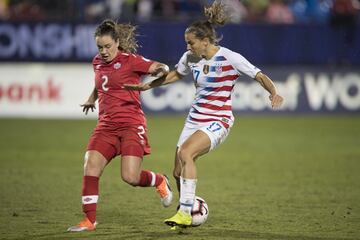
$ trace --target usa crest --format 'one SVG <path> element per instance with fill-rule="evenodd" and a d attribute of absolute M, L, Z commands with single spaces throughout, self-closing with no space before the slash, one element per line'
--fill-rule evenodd
<path fill-rule="evenodd" d="M 204 65 L 203 70 L 204 74 L 207 74 L 209 71 L 209 65 Z"/>
<path fill-rule="evenodd" d="M 216 64 L 215 67 L 215 71 L 217 75 L 220 75 L 222 72 L 222 65 L 220 64 Z"/>

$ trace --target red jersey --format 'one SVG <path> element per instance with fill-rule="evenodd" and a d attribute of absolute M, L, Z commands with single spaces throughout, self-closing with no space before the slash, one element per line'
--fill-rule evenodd
<path fill-rule="evenodd" d="M 141 105 L 139 91 L 129 91 L 121 88 L 125 83 L 134 84 L 139 84 L 141 75 L 148 74 L 149 67 L 154 61 L 149 60 L 139 55 L 119 52 L 115 58 L 109 63 L 105 63 L 97 54 L 93 60 L 93 66 L 95 74 L 95 87 L 98 93 L 99 111 L 98 127 L 108 126 L 131 125 L 146 125 L 145 117 Z"/>

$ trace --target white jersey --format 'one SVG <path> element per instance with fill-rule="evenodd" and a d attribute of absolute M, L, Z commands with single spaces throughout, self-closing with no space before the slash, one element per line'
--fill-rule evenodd
<path fill-rule="evenodd" d="M 220 47 L 216 54 L 209 60 L 208 60 L 194 56 L 190 51 L 185 52 L 177 65 L 177 72 L 182 75 L 187 75 L 192 71 L 195 86 L 196 88 L 196 95 L 186 121 L 189 123 L 201 125 L 205 125 L 212 121 L 221 121 L 226 128 L 228 128 L 232 126 L 234 119 L 232 109 L 231 94 L 236 81 L 240 75 L 244 74 L 254 79 L 256 75 L 261 70 L 254 66 L 250 62 L 241 55 L 226 48 Z"/>

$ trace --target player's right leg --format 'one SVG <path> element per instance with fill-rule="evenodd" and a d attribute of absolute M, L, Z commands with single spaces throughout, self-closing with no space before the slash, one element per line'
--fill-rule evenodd
<path fill-rule="evenodd" d="M 179 147 L 177 147 L 175 153 L 174 163 L 173 176 L 175 179 L 178 192 L 180 195 L 180 185 L 181 169 L 181 163 L 178 155 L 178 151 Z"/>
<path fill-rule="evenodd" d="M 72 232 L 90 231 L 95 230 L 97 224 L 96 219 L 96 212 L 97 204 L 99 196 L 99 179 L 105 167 L 108 162 L 106 158 L 99 152 L 95 150 L 91 150 L 86 152 L 85 156 L 83 184 L 82 193 L 82 205 L 85 218 L 76 225 L 69 227 L 67 231 Z"/>

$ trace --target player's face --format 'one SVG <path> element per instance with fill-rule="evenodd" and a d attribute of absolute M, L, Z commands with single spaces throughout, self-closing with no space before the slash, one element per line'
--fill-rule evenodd
<path fill-rule="evenodd" d="M 98 36 L 95 38 L 99 53 L 102 59 L 106 62 L 111 62 L 116 56 L 118 52 L 118 50 L 119 42 L 114 40 L 110 35 L 101 35 L 103 36 Z"/>
<path fill-rule="evenodd" d="M 205 40 L 201 40 L 197 38 L 196 38 L 194 34 L 190 32 L 185 34 L 185 41 L 187 45 L 187 50 L 189 50 L 194 54 L 200 57 L 202 57 L 204 54 L 205 56 L 206 49 L 208 45 L 208 42 Z"/>

